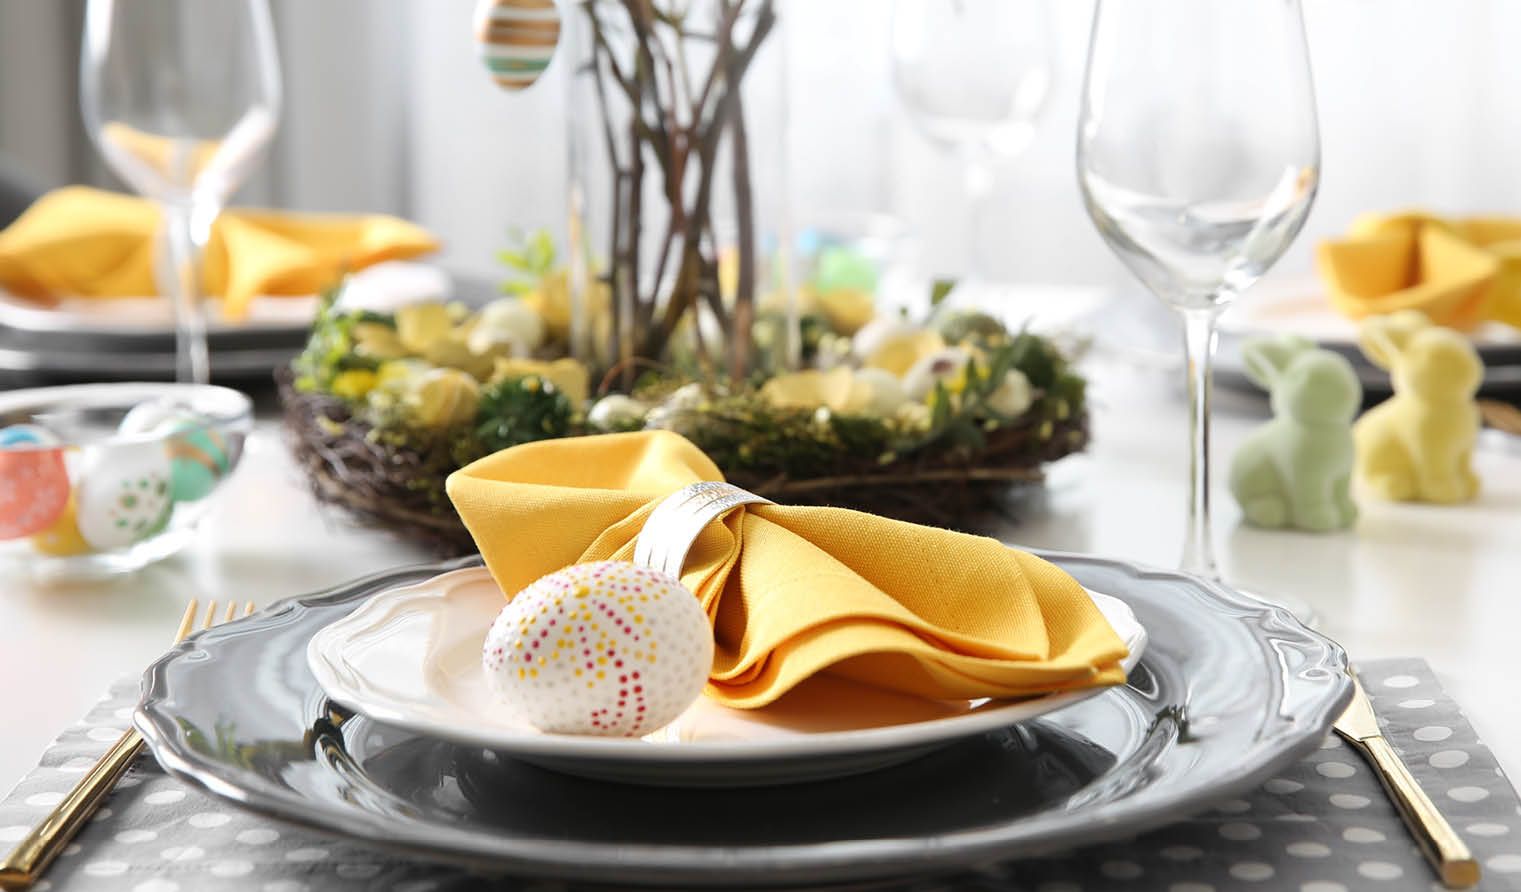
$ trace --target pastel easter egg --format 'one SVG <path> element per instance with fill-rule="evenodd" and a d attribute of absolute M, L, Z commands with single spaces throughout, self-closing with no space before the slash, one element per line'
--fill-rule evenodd
<path fill-rule="evenodd" d="M 480 58 L 498 85 L 505 89 L 516 90 L 531 86 L 542 74 L 549 65 L 559 38 L 560 16 L 553 0 L 481 0 L 475 11 L 475 40 Z"/>
<path fill-rule="evenodd" d="M 111 444 L 99 447 L 87 456 L 81 468 L 76 496 L 78 528 L 85 541 L 94 548 L 104 550 L 125 547 L 148 537 L 161 530 L 171 508 L 169 457 L 160 441 Z"/>
<path fill-rule="evenodd" d="M 31 537 L 31 542 L 35 550 L 43 554 L 56 557 L 66 557 L 88 553 L 93 550 L 80 533 L 77 524 L 77 511 L 75 501 L 71 496 L 64 510 L 50 526 Z"/>
<path fill-rule="evenodd" d="M 483 644 L 482 665 L 489 686 L 516 715 L 542 731 L 605 736 L 641 736 L 672 722 L 699 696 L 711 670 L 714 648 L 712 628 L 695 595 L 670 574 L 625 562 L 605 561 L 571 566 L 539 579 L 513 597 L 494 622 Z"/>
<path fill-rule="evenodd" d="M 0 541 L 29 536 L 49 527 L 65 509 L 69 499 L 70 485 L 62 449 L 33 447 L 0 449 Z"/>
<path fill-rule="evenodd" d="M 177 431 L 168 438 L 165 444 L 170 458 L 170 476 L 171 496 L 177 502 L 191 502 L 206 497 L 230 468 L 231 452 L 226 439 L 216 428 L 192 422 L 177 426 Z"/>
<path fill-rule="evenodd" d="M 0 449 L 27 446 L 44 446 L 57 445 L 60 440 L 47 429 L 39 425 L 27 424 L 17 424 L 0 428 Z"/>

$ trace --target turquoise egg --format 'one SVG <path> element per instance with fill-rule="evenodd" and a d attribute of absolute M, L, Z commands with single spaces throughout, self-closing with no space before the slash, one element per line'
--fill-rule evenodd
<path fill-rule="evenodd" d="M 194 422 L 182 422 L 173 427 L 166 443 L 170 459 L 170 494 L 175 502 L 192 502 L 206 497 L 226 473 L 231 462 L 226 440 L 216 429 L 199 425 Z"/>

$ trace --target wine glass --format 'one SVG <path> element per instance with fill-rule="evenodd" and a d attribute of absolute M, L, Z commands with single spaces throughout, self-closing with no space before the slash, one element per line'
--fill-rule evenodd
<path fill-rule="evenodd" d="M 982 265 L 977 247 L 978 219 L 994 183 L 993 164 L 997 159 L 1017 157 L 1033 141 L 1036 125 L 1050 94 L 1054 68 L 1052 27 L 1046 0 L 896 0 L 892 9 L 891 40 L 891 72 L 895 94 L 919 129 L 933 142 L 961 156 L 967 205 L 965 239 L 974 272 Z"/>
<path fill-rule="evenodd" d="M 1154 294 L 1179 311 L 1184 323 L 1188 370 L 1191 464 L 1188 528 L 1182 566 L 1186 571 L 1218 579 L 1210 531 L 1209 420 L 1211 370 L 1218 314 L 1280 257 L 1301 228 L 1318 188 L 1320 157 L 1316 107 L 1299 0 L 1097 0 L 1078 130 L 1077 170 L 1085 206 L 1105 241 Z"/>
<path fill-rule="evenodd" d="M 262 156 L 275 131 L 282 95 L 271 15 L 266 0 L 88 0 L 81 59 L 81 105 L 87 129 L 108 163 L 135 191 L 159 203 L 163 220 L 161 247 L 167 248 L 168 274 L 159 291 L 172 294 L 176 326 L 177 379 L 183 382 L 206 383 L 210 373 L 200 290 L 201 258 L 213 221 Z"/>

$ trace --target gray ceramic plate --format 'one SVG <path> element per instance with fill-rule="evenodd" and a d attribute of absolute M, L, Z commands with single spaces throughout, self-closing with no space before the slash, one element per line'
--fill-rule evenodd
<path fill-rule="evenodd" d="M 1128 685 L 1033 721 L 963 740 L 902 766 L 828 782 L 753 789 L 668 789 L 612 784 L 562 775 L 490 753 L 414 734 L 334 710 L 307 669 L 306 645 L 314 633 L 380 590 L 421 580 L 461 563 L 395 571 L 322 594 L 284 601 L 248 619 L 198 634 L 149 668 L 136 721 L 165 770 L 234 803 L 283 819 L 435 859 L 523 875 L 647 885 L 772 885 L 911 876 L 1129 835 L 1183 817 L 1259 783 L 1318 744 L 1349 696 L 1345 653 L 1277 608 L 1185 576 L 1087 556 L 1047 554 L 1086 585 L 1127 601 L 1149 632 L 1150 644 Z"/>

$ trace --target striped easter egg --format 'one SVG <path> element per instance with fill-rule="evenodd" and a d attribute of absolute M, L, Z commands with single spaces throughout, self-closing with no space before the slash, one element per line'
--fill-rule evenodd
<path fill-rule="evenodd" d="M 560 31 L 560 16 L 553 0 L 481 0 L 475 13 L 475 40 L 482 60 L 497 84 L 505 89 L 516 90 L 531 86 L 547 68 L 554 53 Z"/>

